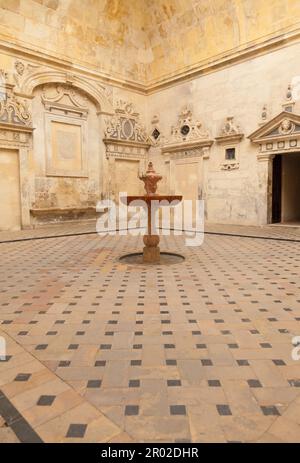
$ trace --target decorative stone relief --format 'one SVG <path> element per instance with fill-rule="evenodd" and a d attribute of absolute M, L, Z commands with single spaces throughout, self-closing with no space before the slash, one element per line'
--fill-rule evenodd
<path fill-rule="evenodd" d="M 24 73 L 25 69 L 25 65 L 21 60 L 20 62 L 19 60 L 15 62 L 15 68 L 18 75 L 22 76 Z"/>
<path fill-rule="evenodd" d="M 191 109 L 185 106 L 180 113 L 178 117 L 178 123 L 174 126 L 171 127 L 171 136 L 169 141 L 172 142 L 179 141 L 184 142 L 199 139 L 207 139 L 209 136 L 209 132 L 202 127 L 202 123 L 198 121 L 194 121 Z"/>
<path fill-rule="evenodd" d="M 41 100 L 45 108 L 45 113 L 44 115 L 45 127 L 46 169 L 46 175 L 62 177 L 88 177 L 88 161 L 87 150 L 88 132 L 87 127 L 88 105 L 88 101 L 87 97 L 84 93 L 68 84 L 45 84 L 41 90 Z"/>
<path fill-rule="evenodd" d="M 32 124 L 32 117 L 27 102 L 22 98 L 18 96 L 14 93 L 14 86 L 10 80 L 10 76 L 4 70 L 0 70 L 0 146 L 5 147 L 18 148 L 27 147 L 31 144 Z"/>
<path fill-rule="evenodd" d="M 234 122 L 234 116 L 228 116 L 220 130 L 219 134 L 216 138 L 216 142 L 220 145 L 222 145 L 223 154 L 224 158 L 220 165 L 221 170 L 235 170 L 239 168 L 238 153 L 237 144 L 243 139 L 244 135 L 238 124 Z M 227 157 L 227 152 L 233 152 L 233 157 Z"/>
<path fill-rule="evenodd" d="M 0 89 L 0 123 L 10 124 L 11 125 L 18 125 L 26 127 L 31 127 L 32 123 L 31 113 L 30 112 L 26 101 L 21 98 L 16 96 L 14 92 L 14 85 L 7 83 L 8 78 L 8 74 L 2 70 L 0 76 L 1 74 Z"/>
<path fill-rule="evenodd" d="M 268 111 L 266 103 L 263 107 L 261 112 L 259 125 L 262 125 L 266 123 L 268 119 Z"/>
<path fill-rule="evenodd" d="M 105 139 L 117 140 L 127 142 L 140 143 L 149 144 L 149 139 L 145 127 L 141 123 L 139 119 L 139 115 L 134 109 L 133 104 L 122 100 L 118 100 L 115 115 L 110 118 L 106 120 Z"/>
<path fill-rule="evenodd" d="M 265 155 L 270 156 L 287 152 L 295 152 L 300 151 L 300 115 L 288 111 L 284 111 L 266 123 L 248 137 L 252 142 L 259 145 L 259 156 Z"/>
<path fill-rule="evenodd" d="M 187 107 L 184 107 L 178 117 L 178 121 L 176 125 L 171 127 L 170 137 L 165 140 L 162 149 L 162 153 L 168 154 L 172 157 L 176 152 L 176 158 L 181 157 L 195 156 L 204 154 L 203 148 L 212 146 L 213 141 L 210 137 L 208 132 L 199 121 L 194 119 L 191 109 Z M 207 149 L 205 152 L 207 157 Z"/>
<path fill-rule="evenodd" d="M 67 84 L 64 85 L 60 84 L 52 84 L 48 85 L 45 85 L 43 89 L 41 98 L 46 110 L 51 112 L 55 111 L 59 113 L 63 113 L 66 114 L 71 113 L 79 117 L 87 117 L 88 109 L 88 99 L 84 94 L 73 87 Z"/>
<path fill-rule="evenodd" d="M 151 143 L 144 126 L 140 121 L 139 114 L 134 109 L 132 103 L 121 100 L 117 102 L 115 113 L 116 114 L 105 120 L 106 124 L 103 140 L 106 146 L 106 157 L 133 158 L 145 158 Z"/>
<path fill-rule="evenodd" d="M 162 136 L 161 131 L 159 127 L 159 117 L 156 115 L 155 114 L 152 118 L 151 123 L 150 140 L 151 138 L 152 145 L 157 146 L 161 144 L 164 137 Z"/>
<path fill-rule="evenodd" d="M 125 188 L 127 178 L 120 182 L 121 168 L 121 161 L 127 161 L 128 172 L 133 173 L 135 168 L 138 176 L 138 170 L 143 170 L 148 151 L 151 145 L 151 141 L 144 126 L 140 121 L 139 114 L 134 108 L 132 103 L 121 100 L 117 102 L 114 115 L 106 119 L 106 124 L 103 141 L 106 147 L 106 160 L 104 177 L 106 181 L 106 185 L 105 189 L 107 197 L 118 200 L 118 194 L 121 187 Z"/>
<path fill-rule="evenodd" d="M 49 83 L 66 84 L 73 88 L 82 90 L 84 92 L 93 100 L 96 105 L 99 114 L 113 114 L 112 99 L 112 88 L 76 73 L 72 73 L 57 69 L 52 68 L 42 65 L 37 65 L 17 60 L 15 62 L 15 71 L 12 77 L 14 83 L 16 87 L 15 92 L 21 96 L 31 98 L 35 87 L 39 85 Z"/>
<path fill-rule="evenodd" d="M 230 161 L 224 162 L 220 165 L 221 170 L 234 170 L 239 169 L 239 162 L 233 161 Z"/>
<path fill-rule="evenodd" d="M 228 116 L 223 126 L 220 131 L 220 134 L 216 137 L 216 141 L 221 144 L 236 143 L 240 142 L 244 135 L 241 130 L 239 126 L 234 121 L 234 117 L 232 116 Z"/>
<path fill-rule="evenodd" d="M 289 112 L 293 112 L 293 107 L 294 109 L 295 101 L 293 100 L 293 96 L 292 87 L 290 83 L 287 88 L 285 96 L 285 100 L 283 104 L 282 105 L 283 110 Z"/>

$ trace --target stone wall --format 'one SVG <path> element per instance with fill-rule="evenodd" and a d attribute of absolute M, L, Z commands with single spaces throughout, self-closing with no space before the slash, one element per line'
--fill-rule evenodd
<path fill-rule="evenodd" d="M 300 44 L 293 39 L 281 42 L 281 48 L 243 58 L 242 48 L 252 43 L 254 48 L 265 38 L 282 40 L 280 31 L 296 29 L 299 2 L 255 1 L 159 1 L 153 5 L 146 1 L 98 1 L 86 0 L 87 8 L 83 9 L 81 0 L 0 0 L 0 68 L 5 69 L 0 75 L 0 84 L 10 92 L 17 112 L 25 103 L 31 116 L 30 124 L 24 119 L 16 128 L 12 122 L 0 125 L 0 149 L 3 167 L 7 160 L 8 150 L 15 156 L 13 167 L 19 166 L 20 196 L 19 226 L 28 227 L 40 222 L 78 218 L 90 218 L 98 200 L 104 198 L 117 199 L 118 190 L 141 193 L 141 184 L 137 178 L 138 171 L 144 170 L 148 155 L 155 160 L 155 168 L 164 175 L 159 192 L 177 193 L 180 188 L 187 198 L 197 197 L 205 200 L 206 219 L 210 222 L 250 224 L 266 224 L 269 219 L 270 156 L 259 153 L 259 146 L 246 137 L 280 113 L 287 102 L 288 86 L 299 73 L 297 60 L 300 50 Z M 105 130 L 112 120 L 121 116 L 135 121 L 134 134 L 113 136 L 107 135 Z M 181 144 L 178 117 L 189 118 L 196 136 Z M 241 51 L 240 60 L 218 66 L 217 57 L 226 49 L 230 54 L 234 47 Z M 207 59 L 216 64 L 213 70 L 207 62 L 206 72 L 200 72 L 192 78 L 187 75 L 195 64 Z M 145 85 L 146 81 L 158 81 L 168 74 L 170 79 L 159 90 Z M 236 160 L 225 160 L 225 149 L 236 148 Z M 300 106 L 297 100 L 292 111 L 300 114 Z M 226 124 L 234 129 L 228 134 L 222 132 Z M 161 136 L 156 140 L 152 135 L 155 127 Z M 15 190 L 11 196 L 13 204 L 17 194 Z M 234 35 L 226 34 L 226 26 Z M 233 28 L 228 16 L 235 22 Z M 164 49 L 162 55 L 156 48 Z M 175 74 L 185 69 L 181 76 Z"/>
<path fill-rule="evenodd" d="M 0 0 L 0 45 L 26 52 L 31 51 L 44 58 L 58 60 L 67 65 L 77 66 L 99 73 L 104 77 L 125 80 L 135 83 L 148 85 L 187 74 L 196 69 L 230 58 L 237 57 L 246 51 L 251 52 L 264 46 L 269 47 L 274 43 L 281 42 L 297 32 L 297 25 L 300 21 L 300 4 L 298 0 L 157 0 L 78 0 Z"/>
<path fill-rule="evenodd" d="M 155 114 L 159 121 L 157 126 L 162 135 L 169 139 L 172 126 L 176 125 L 179 113 L 185 105 L 191 108 L 195 120 L 199 120 L 209 132 L 209 136 L 215 141 L 209 149 L 209 158 L 206 162 L 206 176 L 205 183 L 202 187 L 206 206 L 206 214 L 208 222 L 251 224 L 263 224 L 267 222 L 266 209 L 267 198 L 265 191 L 267 179 L 261 180 L 260 175 L 263 169 L 262 163 L 258 161 L 259 147 L 246 138 L 262 124 L 262 111 L 265 104 L 267 114 L 265 122 L 280 113 L 286 100 L 287 87 L 293 78 L 300 75 L 296 58 L 300 52 L 300 44 L 296 44 L 280 50 L 227 68 L 158 92 L 148 97 L 149 132 L 152 130 L 151 120 Z M 228 116 L 232 116 L 244 135 L 241 141 L 236 144 L 236 148 L 239 166 L 231 170 L 224 170 L 225 146 L 216 142 L 215 138 L 218 136 Z M 155 165 L 165 176 L 169 176 L 169 155 L 161 155 L 161 148 L 155 147 L 151 152 Z M 300 102 L 296 101 L 293 111 L 300 114 Z M 164 185 L 164 190 L 167 194 L 168 185 Z"/>
<path fill-rule="evenodd" d="M 111 77 L 141 81 L 145 79 L 145 54 L 143 50 L 146 46 L 147 39 L 143 30 L 144 12 L 141 7 L 141 0 L 132 0 L 128 1 L 116 0 L 0 0 L 0 38 L 9 45 L 14 45 L 22 50 L 31 50 L 41 56 L 61 60 L 100 72 L 104 75 Z"/>

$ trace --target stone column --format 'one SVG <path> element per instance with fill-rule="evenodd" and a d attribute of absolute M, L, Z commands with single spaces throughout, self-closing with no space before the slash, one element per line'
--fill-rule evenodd
<path fill-rule="evenodd" d="M 21 229 L 28 229 L 32 228 L 30 218 L 30 178 L 28 165 L 28 161 L 29 151 L 27 147 L 20 147 L 19 150 L 20 177 L 20 185 L 21 207 Z"/>
<path fill-rule="evenodd" d="M 200 199 L 204 200 L 204 209 L 205 219 L 207 219 L 208 213 L 208 208 L 207 210 L 208 204 L 207 205 L 208 195 L 208 163 L 210 152 L 210 151 L 209 147 L 206 147 L 202 148 L 202 160 L 201 164 L 202 164 L 201 186 L 202 192 L 201 190 L 201 195 Z"/>
<path fill-rule="evenodd" d="M 260 225 L 265 225 L 271 223 L 272 205 L 272 162 L 274 155 L 270 153 L 261 153 L 257 156 L 258 164 L 258 199 L 257 203 L 258 223 Z"/>

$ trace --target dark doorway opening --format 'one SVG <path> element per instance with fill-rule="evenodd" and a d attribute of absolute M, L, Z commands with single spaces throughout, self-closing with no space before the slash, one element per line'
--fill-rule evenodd
<path fill-rule="evenodd" d="M 281 223 L 296 226 L 300 226 L 300 153 L 288 153 L 283 155 L 276 155 L 273 160 L 272 198 L 272 223 Z"/>
<path fill-rule="evenodd" d="M 282 155 L 276 155 L 273 160 L 273 164 L 272 187 L 272 223 L 277 223 L 281 222 L 281 216 L 282 194 Z"/>

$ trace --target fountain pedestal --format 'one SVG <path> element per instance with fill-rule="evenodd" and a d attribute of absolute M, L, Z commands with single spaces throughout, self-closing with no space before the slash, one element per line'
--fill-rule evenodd
<path fill-rule="evenodd" d="M 144 245 L 142 259 L 143 263 L 160 263 L 160 252 L 159 243 L 160 239 L 158 234 L 152 234 L 152 201 L 155 201 L 155 206 L 157 207 L 158 202 L 165 200 L 163 206 L 166 206 L 175 200 L 179 202 L 183 199 L 181 195 L 160 195 L 156 194 L 157 184 L 162 178 L 162 176 L 156 173 L 151 162 L 149 162 L 147 170 L 145 174 L 139 177 L 144 183 L 147 195 L 131 196 L 124 197 L 126 198 L 126 204 L 129 205 L 133 202 L 138 200 L 143 201 L 143 205 L 147 208 L 147 234 L 144 235 L 143 239 Z M 173 253 L 162 253 L 164 254 L 181 257 Z M 140 255 L 140 253 L 134 253 L 136 254 Z"/>
<path fill-rule="evenodd" d="M 157 201 L 163 201 L 169 203 L 175 200 L 179 202 L 183 199 L 181 195 L 163 195 L 154 194 L 150 195 L 128 196 L 127 195 L 126 200 L 128 205 L 137 200 L 142 200 L 146 204 L 147 208 L 147 234 L 144 235 L 143 240 L 145 245 L 143 249 L 143 263 L 160 263 L 160 248 L 159 246 L 160 238 L 158 234 L 152 234 L 152 201 L 155 200 L 155 204 L 157 208 Z M 167 204 L 163 204 L 163 206 L 167 207 Z"/>

